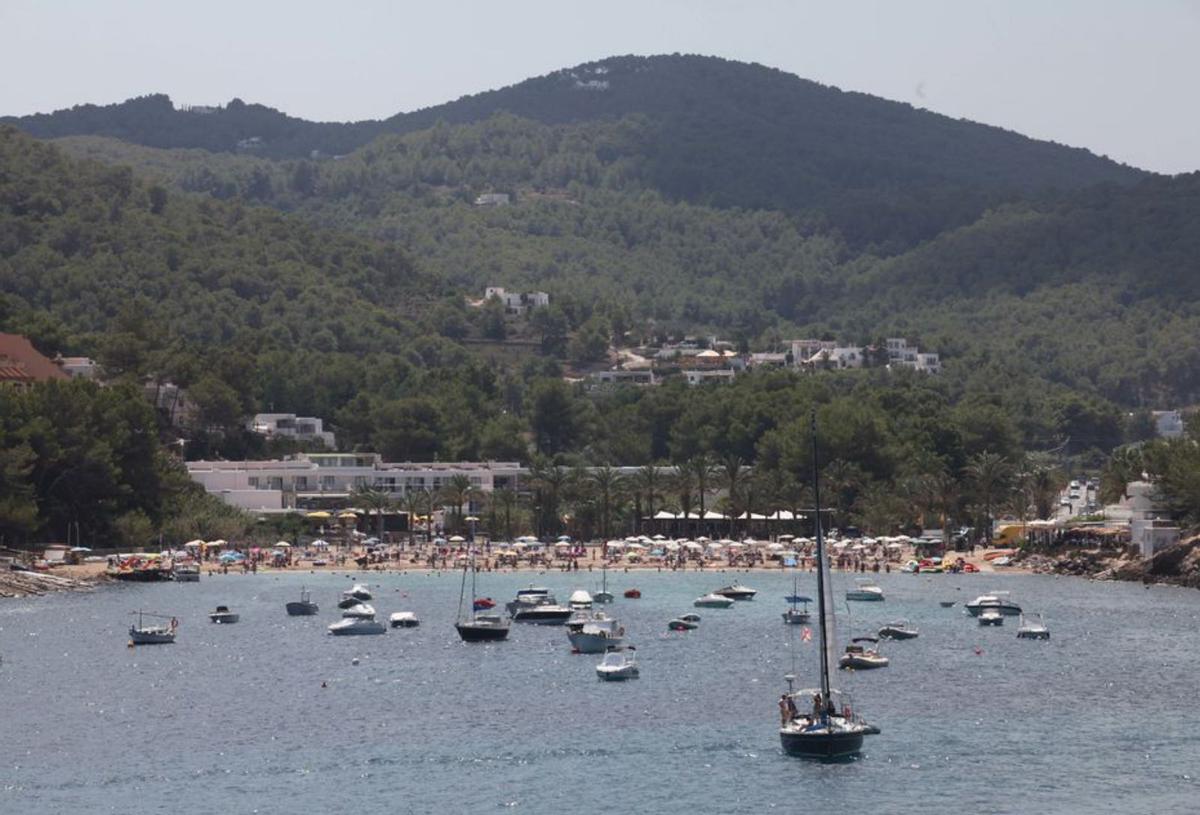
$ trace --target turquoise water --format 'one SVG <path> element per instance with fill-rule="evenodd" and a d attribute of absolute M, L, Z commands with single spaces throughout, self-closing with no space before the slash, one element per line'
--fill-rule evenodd
<path fill-rule="evenodd" d="M 667 633 L 666 621 L 690 608 L 694 597 L 733 580 L 731 574 L 610 574 L 613 606 L 638 649 L 641 680 L 601 684 L 593 673 L 599 657 L 572 655 L 562 628 L 515 626 L 507 643 L 465 646 L 453 630 L 459 575 L 370 575 L 380 617 L 397 610 L 416 610 L 423 626 L 376 637 L 329 638 L 324 627 L 337 618 L 336 593 L 353 582 L 346 575 L 205 576 L 199 584 L 118 585 L 87 594 L 0 602 L 0 811 L 162 813 L 659 812 L 867 811 L 884 813 L 1188 813 L 1200 810 L 1200 742 L 1195 731 L 1200 672 L 1200 592 L 1031 576 L 880 575 L 887 602 L 838 609 L 842 636 L 867 633 L 893 617 L 908 617 L 922 629 L 918 640 L 883 645 L 893 664 L 884 670 L 839 677 L 862 711 L 883 730 L 853 764 L 824 765 L 784 756 L 779 749 L 776 701 L 794 661 L 803 685 L 815 684 L 816 643 L 803 643 L 780 619 L 793 578 L 777 574 L 740 575 L 760 596 L 725 611 L 708 609 L 695 632 Z M 966 600 L 993 588 L 1007 588 L 1028 610 L 1043 611 L 1054 638 L 1048 642 L 1018 641 L 1012 618 L 1000 629 L 981 629 L 958 608 L 941 609 L 939 599 Z M 128 611 L 139 608 L 175 614 L 182 623 L 176 645 L 127 649 Z M 574 587 L 597 589 L 599 574 L 533 576 L 565 599 Z M 481 575 L 481 594 L 508 600 L 530 575 Z M 318 618 L 288 618 L 283 608 L 303 583 L 323 606 Z M 212 626 L 204 615 L 221 602 L 242 614 L 237 626 Z M 813 575 L 800 576 L 800 593 L 815 593 Z M 619 597 L 631 585 L 644 590 L 641 601 Z M 838 597 L 851 580 L 834 576 Z"/>

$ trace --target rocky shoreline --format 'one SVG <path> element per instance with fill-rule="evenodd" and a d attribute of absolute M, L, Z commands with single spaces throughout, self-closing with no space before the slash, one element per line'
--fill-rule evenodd
<path fill-rule="evenodd" d="M 1020 564 L 1034 573 L 1077 576 L 1100 580 L 1114 580 L 1152 584 L 1167 584 L 1200 589 L 1200 536 L 1159 551 L 1149 559 L 1123 552 L 1113 553 L 1091 550 L 1075 550 L 1058 555 L 1049 555 L 1041 553 L 1029 553 L 1020 558 Z"/>
<path fill-rule="evenodd" d="M 89 590 L 107 578 L 101 576 L 81 578 L 66 577 L 42 572 L 0 570 L 0 598 L 16 598 L 41 595 L 54 592 L 69 591 L 82 591 Z"/>

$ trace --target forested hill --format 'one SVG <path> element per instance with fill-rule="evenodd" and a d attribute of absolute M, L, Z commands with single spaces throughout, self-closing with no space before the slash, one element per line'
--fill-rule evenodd
<path fill-rule="evenodd" d="M 697 56 L 614 57 L 382 121 L 344 124 L 312 123 L 239 100 L 207 113 L 175 110 L 165 96 L 150 96 L 107 107 L 83 106 L 55 113 L 7 120 L 38 136 L 104 135 L 156 147 L 191 147 L 230 152 L 250 138 L 262 140 L 244 148 L 270 158 L 307 158 L 314 152 L 344 154 L 383 133 L 406 133 L 435 125 L 477 122 L 502 111 L 544 123 L 583 122 L 642 114 L 654 124 L 644 145 L 645 175 L 654 188 L 672 198 L 714 206 L 820 212 L 853 244 L 899 250 L 970 220 L 989 205 L 1020 192 L 1050 187 L 1075 188 L 1105 181 L 1128 183 L 1146 174 L 1082 150 L 1033 140 L 1009 131 L 946 117 L 860 93 L 848 93 L 763 66 Z"/>
<path fill-rule="evenodd" d="M 247 351 L 269 346 L 368 351 L 391 346 L 412 333 L 402 307 L 414 297 L 437 295 L 440 284 L 416 272 L 400 250 L 355 236 L 331 233 L 243 203 L 198 199 L 137 180 L 130 169 L 71 159 L 57 148 L 0 125 L 0 320 L 33 336 L 46 350 L 72 350 L 71 337 L 97 332 L 109 335 L 126 330 L 131 319 L 147 331 L 203 346 L 231 345 Z"/>

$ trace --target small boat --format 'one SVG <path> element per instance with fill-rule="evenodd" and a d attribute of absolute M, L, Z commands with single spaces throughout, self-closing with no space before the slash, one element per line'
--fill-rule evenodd
<path fill-rule="evenodd" d="M 693 604 L 695 607 L 716 608 L 727 608 L 733 605 L 734 600 L 719 594 L 709 593 L 696 599 Z"/>
<path fill-rule="evenodd" d="M 590 609 L 593 604 L 593 598 L 591 594 L 585 590 L 580 589 L 573 591 L 569 598 L 568 605 L 574 610 L 581 610 Z"/>
<path fill-rule="evenodd" d="M 878 635 L 879 639 L 901 640 L 913 639 L 919 636 L 919 629 L 911 624 L 908 620 L 903 619 L 888 623 L 879 629 Z"/>
<path fill-rule="evenodd" d="M 496 604 L 489 598 L 477 598 L 476 581 L 477 571 L 474 553 L 472 548 L 469 571 L 471 575 L 470 595 L 473 599 L 470 613 L 464 616 L 464 602 L 466 595 L 466 568 L 463 574 L 457 620 L 455 624 L 456 630 L 463 642 L 492 642 L 505 640 L 509 633 L 509 621 L 499 614 L 489 612 Z"/>
<path fill-rule="evenodd" d="M 373 599 L 372 595 L 368 588 L 361 584 L 355 584 L 350 590 L 343 592 L 344 596 L 349 596 L 361 601 L 369 601 Z"/>
<path fill-rule="evenodd" d="M 845 599 L 849 601 L 883 601 L 885 597 L 882 589 L 870 579 L 864 578 L 860 578 L 856 580 L 856 588 L 845 591 Z"/>
<path fill-rule="evenodd" d="M 739 601 L 753 600 L 758 591 L 737 583 L 733 583 L 735 584 L 717 589 L 712 593 Z"/>
<path fill-rule="evenodd" d="M 372 618 L 360 617 L 350 617 L 343 619 L 328 626 L 329 633 L 333 635 L 374 635 L 386 633 L 386 626 Z"/>
<path fill-rule="evenodd" d="M 982 595 L 966 603 L 965 607 L 970 616 L 979 616 L 982 611 L 988 609 L 994 609 L 1006 616 L 1017 616 L 1021 614 L 1022 608 L 1010 599 L 1010 591 L 994 591 L 988 594 Z"/>
<path fill-rule="evenodd" d="M 782 719 L 779 731 L 782 749 L 789 755 L 824 761 L 842 760 L 860 753 L 866 736 L 881 733 L 879 728 L 866 722 L 852 707 L 849 697 L 831 686 L 830 675 L 833 659 L 832 639 L 834 616 L 832 585 L 822 527 L 816 415 L 813 411 L 811 421 L 811 432 L 815 539 L 818 618 L 816 629 L 819 647 L 820 685 L 818 689 L 794 691 L 794 674 L 785 675 L 789 691 L 780 698 Z"/>
<path fill-rule="evenodd" d="M 392 613 L 389 618 L 389 623 L 392 628 L 411 628 L 420 626 L 420 622 L 414 612 L 402 612 Z"/>
<path fill-rule="evenodd" d="M 1004 621 L 1004 616 L 1002 612 L 995 608 L 986 608 L 978 616 L 978 624 L 981 626 L 1002 626 Z"/>
<path fill-rule="evenodd" d="M 1020 624 L 1018 629 L 1017 638 L 1030 639 L 1046 640 L 1050 639 L 1050 633 L 1040 614 L 1034 613 L 1020 615 Z"/>
<path fill-rule="evenodd" d="M 622 595 L 627 599 L 640 599 L 642 595 L 641 591 L 635 588 L 631 588 L 626 590 Z"/>
<path fill-rule="evenodd" d="M 230 624 L 239 622 L 239 614 L 232 612 L 226 605 L 218 605 L 215 610 L 208 615 L 211 622 L 221 624 Z"/>
<path fill-rule="evenodd" d="M 367 603 L 358 603 L 351 607 L 344 610 L 342 616 L 348 619 L 356 618 L 365 619 L 374 619 L 376 614 L 374 607 Z"/>
<path fill-rule="evenodd" d="M 607 565 L 602 570 L 602 584 L 601 591 L 592 595 L 593 602 L 600 604 L 608 604 L 613 602 L 615 598 L 613 594 L 607 590 Z"/>
<path fill-rule="evenodd" d="M 798 580 L 794 576 L 793 587 L 793 594 L 786 597 L 785 600 L 791 604 L 791 608 L 782 613 L 784 624 L 807 624 L 810 620 L 811 616 L 808 610 L 808 604 L 812 599 L 806 596 L 802 596 L 797 593 Z M 805 607 L 802 609 L 798 607 L 801 603 Z"/>
<path fill-rule="evenodd" d="M 176 618 L 162 615 L 149 614 L 139 611 L 134 613 L 138 616 L 137 623 L 130 626 L 129 632 L 131 644 L 137 645 L 148 644 L 170 644 L 175 642 L 176 632 L 178 626 Z M 144 624 L 143 617 L 148 616 L 168 620 L 165 624 L 148 626 Z"/>
<path fill-rule="evenodd" d="M 956 601 L 952 600 L 947 601 L 939 601 L 939 605 L 943 608 L 950 608 L 956 605 Z"/>
<path fill-rule="evenodd" d="M 337 605 L 339 609 L 347 609 L 357 605 L 361 602 L 358 598 L 352 596 L 346 593 L 343 593 Z"/>
<path fill-rule="evenodd" d="M 311 601 L 309 594 L 306 589 L 302 587 L 300 600 L 288 602 L 285 607 L 289 616 L 312 616 L 317 614 L 319 610 L 318 604 Z"/>
<path fill-rule="evenodd" d="M 624 642 L 625 630 L 616 619 L 611 618 L 602 612 L 595 612 L 583 618 L 576 617 L 567 623 L 568 637 L 574 649 L 579 653 L 590 654 L 604 653 L 609 650 L 621 647 Z"/>
<path fill-rule="evenodd" d="M 859 637 L 852 640 L 839 660 L 839 668 L 846 669 L 864 670 L 886 667 L 890 661 L 887 657 L 879 654 L 877 649 L 871 646 L 878 644 L 878 639 L 871 637 Z"/>
<path fill-rule="evenodd" d="M 694 630 L 699 627 L 700 618 L 699 614 L 689 613 L 669 621 L 668 626 L 669 630 L 680 631 Z"/>
<path fill-rule="evenodd" d="M 639 678 L 639 669 L 635 657 L 628 651 L 609 651 L 596 669 L 597 676 L 602 680 L 609 681 L 621 681 Z"/>
<path fill-rule="evenodd" d="M 550 602 L 532 605 L 518 609 L 512 616 L 514 622 L 542 625 L 564 625 L 575 612 L 569 607 L 563 606 Z"/>
<path fill-rule="evenodd" d="M 518 611 L 526 607 L 539 604 L 557 604 L 555 598 L 548 588 L 532 586 L 518 590 L 515 599 L 506 603 L 505 608 L 510 616 L 515 616 Z"/>
<path fill-rule="evenodd" d="M 176 582 L 199 582 L 201 574 L 199 566 L 192 564 L 176 565 L 173 571 L 173 577 Z"/>

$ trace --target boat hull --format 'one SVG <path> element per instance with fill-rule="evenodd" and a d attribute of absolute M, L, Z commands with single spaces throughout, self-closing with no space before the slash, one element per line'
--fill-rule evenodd
<path fill-rule="evenodd" d="M 845 597 L 846 601 L 873 602 L 880 602 L 884 600 L 884 596 L 880 593 L 861 591 L 847 591 Z"/>
<path fill-rule="evenodd" d="M 330 634 L 338 636 L 369 635 L 377 635 L 386 633 L 386 628 L 381 622 L 358 619 L 344 620 L 330 625 L 328 629 Z M 355 624 L 348 625 L 351 621 Z"/>
<path fill-rule="evenodd" d="M 998 611 L 1004 616 L 1018 616 L 1023 612 L 1019 605 L 1009 603 L 997 605 L 998 604 L 987 604 L 981 605 L 968 602 L 965 606 L 968 613 L 972 616 L 978 617 L 984 611 L 991 609 Z"/>
<path fill-rule="evenodd" d="M 675 631 L 683 631 L 694 630 L 700 627 L 696 623 L 679 619 L 674 619 L 668 622 L 668 629 Z"/>
<path fill-rule="evenodd" d="M 130 633 L 131 642 L 136 645 L 157 644 L 174 644 L 176 635 L 172 632 L 140 631 L 131 628 Z"/>
<path fill-rule="evenodd" d="M 237 623 L 240 619 L 238 614 L 230 613 L 221 613 L 219 614 L 210 614 L 210 622 L 218 624 L 230 624 Z"/>
<path fill-rule="evenodd" d="M 1017 637 L 1023 639 L 1046 640 L 1050 640 L 1050 632 L 1047 630 L 1036 630 L 1032 631 L 1024 630 L 1018 632 Z"/>
<path fill-rule="evenodd" d="M 593 654 L 604 653 L 611 649 L 623 647 L 624 637 L 616 636 L 609 636 L 598 633 L 580 633 L 568 633 L 569 640 L 576 651 L 583 654 Z"/>
<path fill-rule="evenodd" d="M 200 582 L 200 571 L 184 571 L 178 570 L 174 572 L 174 578 L 175 582 L 183 583 L 184 582 Z"/>
<path fill-rule="evenodd" d="M 614 595 L 608 592 L 599 592 L 592 597 L 594 603 L 606 604 L 614 602 Z"/>
<path fill-rule="evenodd" d="M 881 639 L 902 640 L 913 639 L 919 637 L 919 632 L 911 629 L 891 628 L 884 627 L 879 630 L 878 635 Z"/>
<path fill-rule="evenodd" d="M 317 603 L 294 601 L 286 603 L 286 608 L 288 616 L 313 616 L 317 614 L 320 608 Z"/>
<path fill-rule="evenodd" d="M 809 612 L 788 610 L 782 613 L 783 621 L 787 624 L 797 625 L 800 624 L 809 624 L 811 616 Z"/>
<path fill-rule="evenodd" d="M 861 752 L 865 734 L 863 732 L 807 733 L 802 731 L 780 730 L 782 748 L 786 754 L 793 756 L 829 760 L 850 757 Z"/>
<path fill-rule="evenodd" d="M 596 672 L 599 679 L 605 681 L 625 681 L 639 678 L 639 670 L 635 667 L 624 667 L 616 669 L 606 669 L 602 666 L 597 668 Z"/>
<path fill-rule="evenodd" d="M 843 669 L 866 670 L 888 667 L 890 660 L 886 657 L 876 657 L 854 656 L 844 655 L 839 660 L 839 668 Z"/>
<path fill-rule="evenodd" d="M 548 610 L 543 608 L 533 607 L 534 608 L 517 611 L 513 618 L 513 622 L 541 625 L 565 625 L 574 612 L 571 608 L 563 609 Z"/>
<path fill-rule="evenodd" d="M 461 639 L 465 642 L 485 642 L 505 640 L 510 632 L 508 626 L 478 625 L 467 623 L 457 623 L 456 628 Z"/>

